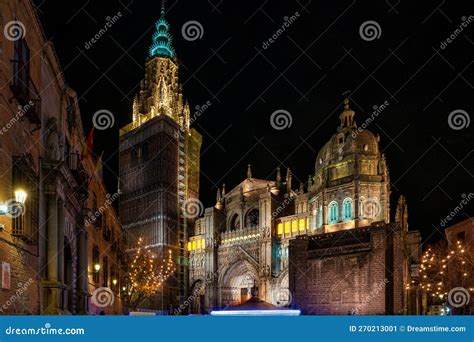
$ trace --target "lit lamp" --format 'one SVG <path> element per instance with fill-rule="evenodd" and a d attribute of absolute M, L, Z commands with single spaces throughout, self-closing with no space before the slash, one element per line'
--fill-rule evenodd
<path fill-rule="evenodd" d="M 15 198 L 16 202 L 21 204 L 24 205 L 27 197 L 27 195 L 25 191 L 21 189 L 19 189 L 15 191 Z"/>
<path fill-rule="evenodd" d="M 0 204 L 0 215 L 12 214 L 13 215 L 18 213 L 22 214 L 22 208 L 24 205 L 27 197 L 27 193 L 23 190 L 18 188 L 15 192 L 15 199 L 14 201 L 10 200 L 5 203 Z"/>
<path fill-rule="evenodd" d="M 99 263 L 95 263 L 94 265 L 94 269 L 96 272 L 100 271 L 101 266 L 100 265 Z"/>
<path fill-rule="evenodd" d="M 117 279 L 113 279 L 112 282 L 114 286 L 117 285 L 117 281 L 118 283 Z"/>

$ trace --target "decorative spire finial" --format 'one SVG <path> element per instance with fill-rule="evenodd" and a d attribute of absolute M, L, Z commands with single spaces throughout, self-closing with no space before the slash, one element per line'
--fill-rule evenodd
<path fill-rule="evenodd" d="M 292 186 L 292 177 L 290 168 L 288 166 L 287 171 L 286 179 L 287 189 L 287 193 L 290 194 L 291 194 Z"/>
<path fill-rule="evenodd" d="M 219 188 L 217 188 L 216 202 L 215 207 L 215 208 L 220 210 L 221 209 L 223 208 L 222 199 L 221 193 Z"/>
<path fill-rule="evenodd" d="M 138 121 L 139 111 L 138 97 L 136 94 L 133 101 L 132 112 L 132 116 L 133 122 L 137 122 Z"/>
<path fill-rule="evenodd" d="M 277 171 L 276 180 L 278 187 L 281 183 L 281 176 L 280 167 L 277 167 Z"/>
<path fill-rule="evenodd" d="M 152 38 L 152 44 L 149 51 L 150 57 L 158 57 L 175 58 L 175 53 L 174 49 L 172 46 L 172 37 L 169 31 L 170 26 L 169 25 L 165 18 L 165 12 L 164 1 L 162 1 L 161 11 L 161 15 L 159 19 L 155 25 L 155 32 Z"/>
<path fill-rule="evenodd" d="M 349 97 L 350 91 L 348 90 L 342 94 L 344 97 L 344 102 L 343 100 L 344 105 L 344 109 L 340 116 L 341 123 L 340 128 L 349 127 L 356 127 L 354 119 L 355 113 L 354 111 L 350 109 L 349 102 Z"/>
<path fill-rule="evenodd" d="M 247 177 L 248 179 L 252 178 L 251 164 L 248 164 L 247 175 Z"/>

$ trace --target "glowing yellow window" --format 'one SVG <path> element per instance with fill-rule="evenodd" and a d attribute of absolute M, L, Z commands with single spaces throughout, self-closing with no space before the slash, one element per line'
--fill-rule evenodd
<path fill-rule="evenodd" d="M 197 240 L 197 249 L 201 249 L 201 240 Z"/>
<path fill-rule="evenodd" d="M 196 250 L 196 240 L 195 240 L 193 241 L 192 242 L 192 250 Z"/>
<path fill-rule="evenodd" d="M 292 222 L 292 232 L 297 232 L 297 222 L 298 221 L 294 220 Z"/>
<path fill-rule="evenodd" d="M 283 233 L 283 224 L 281 223 L 280 222 L 277 226 L 277 233 L 278 235 L 282 235 Z"/>
<path fill-rule="evenodd" d="M 188 251 L 190 251 L 192 247 L 192 243 L 190 241 L 187 243 L 187 247 Z"/>
<path fill-rule="evenodd" d="M 299 219 L 299 229 L 300 231 L 304 231 L 305 229 L 305 220 L 303 219 Z"/>
<path fill-rule="evenodd" d="M 202 249 L 205 249 L 205 239 L 201 239 L 201 245 Z"/>
<path fill-rule="evenodd" d="M 290 222 L 288 221 L 289 222 L 285 222 L 284 226 L 284 230 L 285 234 L 289 234 L 290 232 Z"/>

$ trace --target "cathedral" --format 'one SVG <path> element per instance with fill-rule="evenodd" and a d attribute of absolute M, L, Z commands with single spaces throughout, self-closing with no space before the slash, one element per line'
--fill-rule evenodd
<path fill-rule="evenodd" d="M 385 158 L 379 148 L 379 138 L 369 131 L 357 128 L 354 111 L 350 108 L 349 99 L 345 99 L 338 129 L 316 156 L 314 174 L 310 176 L 306 186 L 300 183 L 298 191 L 293 189 L 291 169 L 282 177 L 280 169 L 276 169 L 276 177 L 272 180 L 254 178 L 249 164 L 246 179 L 226 193 L 225 186 L 218 190 L 215 206 L 205 210 L 204 216 L 196 221 L 194 232 L 188 242 L 190 270 L 190 292 L 193 299 L 192 312 L 203 313 L 216 308 L 224 308 L 245 303 L 250 297 L 251 288 L 257 286 L 260 299 L 277 306 L 299 308 L 305 314 L 375 314 L 398 313 L 416 311 L 416 295 L 408 293 L 405 286 L 410 283 L 409 264 L 418 257 L 419 232 L 408 232 L 406 203 L 402 196 L 399 201 L 395 223 L 390 223 L 390 178 Z"/>
<path fill-rule="evenodd" d="M 178 65 L 163 7 L 146 62 L 146 73 L 139 92 L 133 101 L 132 122 L 120 130 L 120 192 L 119 214 L 125 232 L 128 252 L 136 249 L 138 237 L 158 254 L 171 252 L 176 262 L 176 274 L 165 283 L 161 292 L 147 307 L 162 314 L 202 313 L 245 303 L 258 292 L 258 299 L 277 307 L 294 307 L 306 314 L 378 314 L 412 312 L 417 308 L 416 296 L 409 292 L 411 262 L 416 263 L 420 234 L 408 231 L 406 203 L 402 196 L 399 200 L 395 222 L 390 220 L 390 179 L 386 160 L 379 148 L 379 138 L 368 130 L 357 127 L 354 113 L 346 97 L 337 130 L 315 157 L 315 168 L 307 183 L 294 187 L 292 171 L 276 169 L 274 179 L 256 179 L 249 164 L 245 179 L 227 192 L 224 185 L 217 191 L 216 204 L 200 213 L 199 182 L 201 135 L 189 125 L 193 120 L 178 77 Z"/>

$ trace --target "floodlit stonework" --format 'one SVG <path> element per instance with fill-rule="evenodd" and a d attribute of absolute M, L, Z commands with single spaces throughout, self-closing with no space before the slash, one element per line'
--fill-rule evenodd
<path fill-rule="evenodd" d="M 194 234 L 188 241 L 190 265 L 190 292 L 193 296 L 191 312 L 204 312 L 210 309 L 236 305 L 247 301 L 253 283 L 257 284 L 260 298 L 275 305 L 295 307 L 308 314 L 352 314 L 403 312 L 408 305 L 403 285 L 408 281 L 408 264 L 417 258 L 418 232 L 407 232 L 406 203 L 401 199 L 397 223 L 390 224 L 389 174 L 384 155 L 379 150 L 379 138 L 367 130 L 357 129 L 353 112 L 346 98 L 337 131 L 317 154 L 314 173 L 305 187 L 302 183 L 297 191 L 293 189 L 291 170 L 287 170 L 284 180 L 278 168 L 275 180 L 254 179 L 249 165 L 246 179 L 230 191 L 219 190 L 215 207 L 206 209 L 204 216 L 196 222 Z M 413 259 L 404 253 L 409 249 L 413 252 Z M 347 272 L 354 269 L 358 270 L 354 276 Z M 391 266 L 392 274 L 386 270 Z"/>

